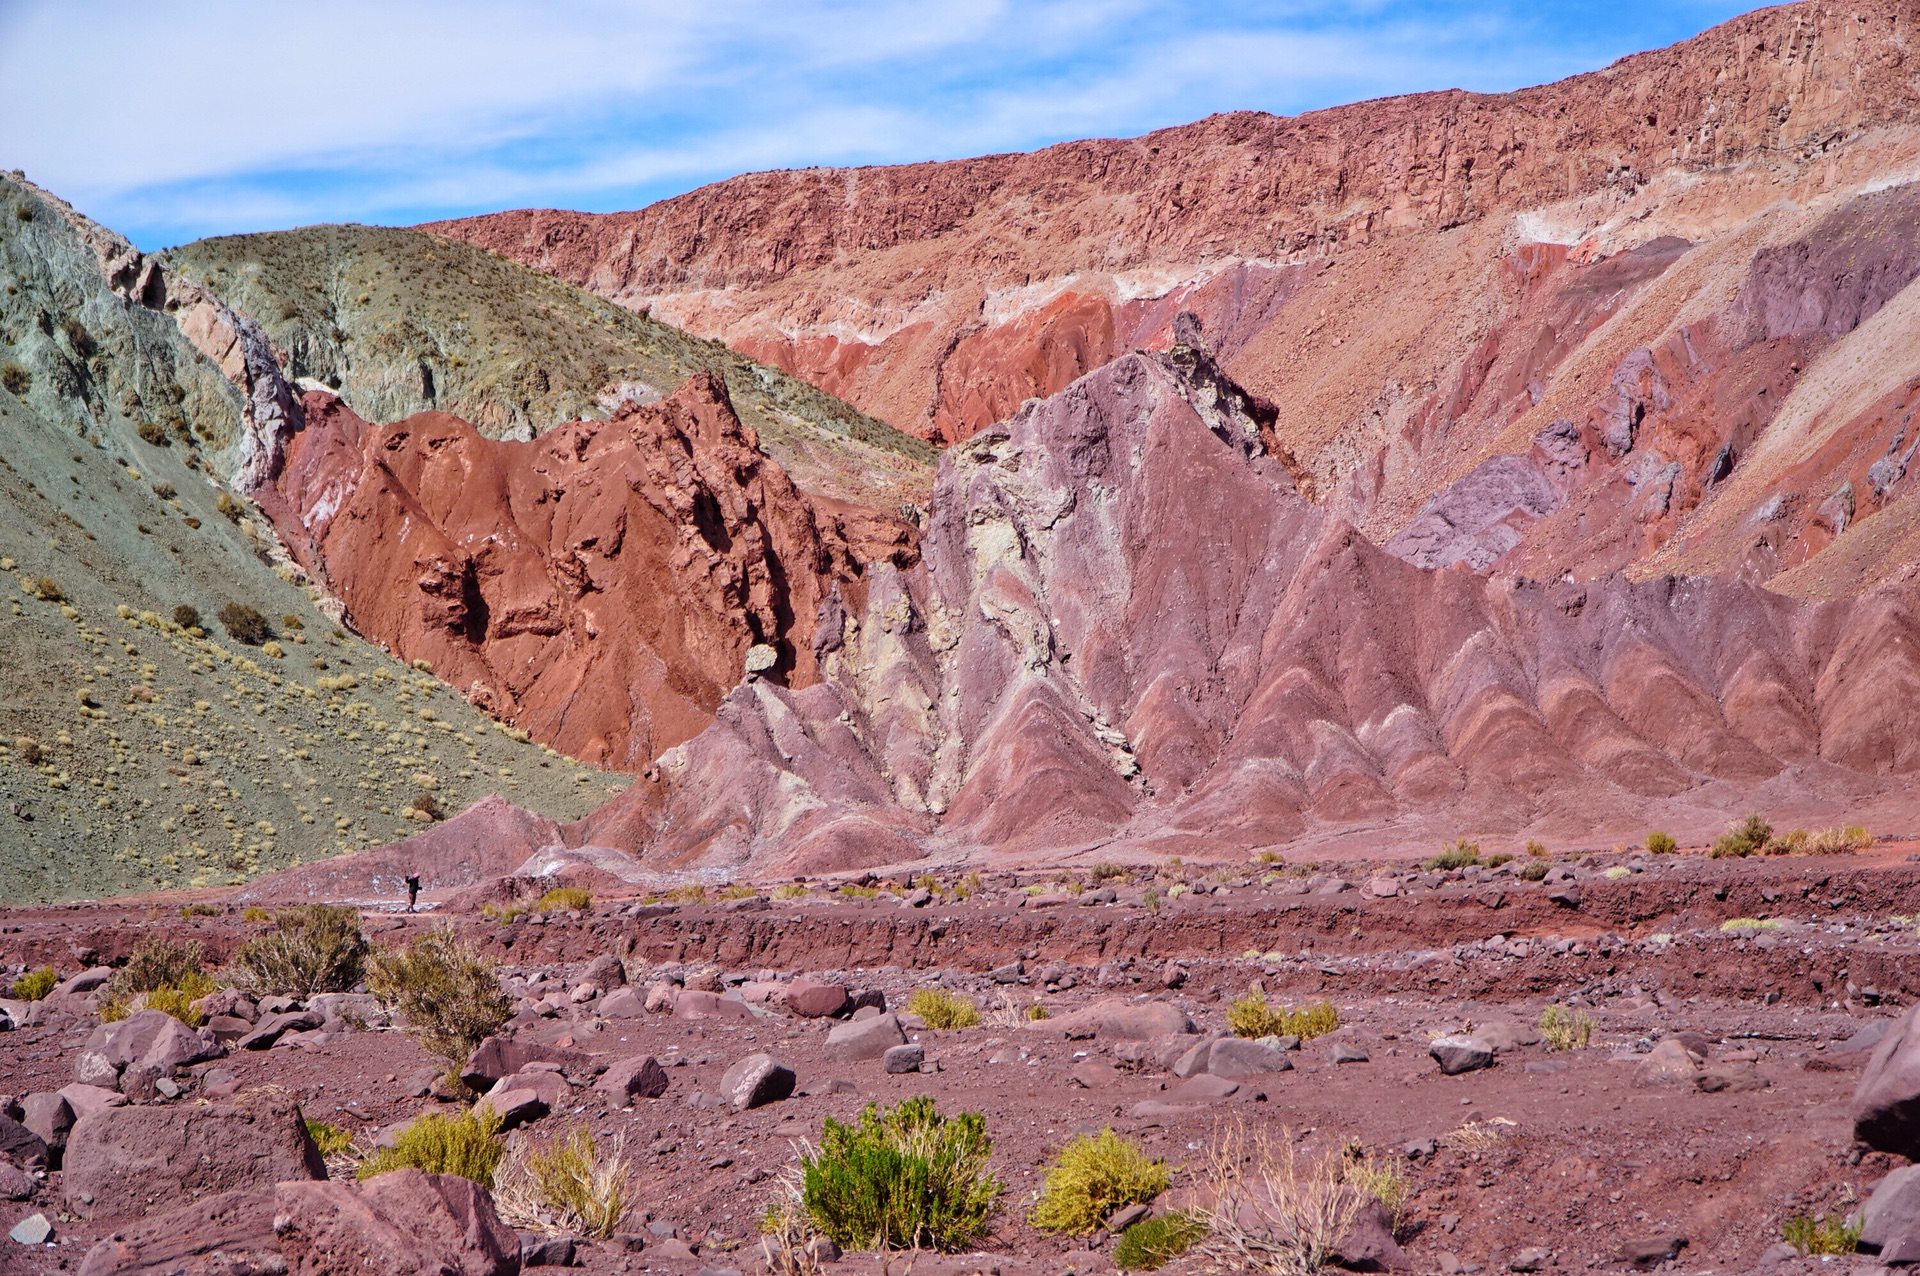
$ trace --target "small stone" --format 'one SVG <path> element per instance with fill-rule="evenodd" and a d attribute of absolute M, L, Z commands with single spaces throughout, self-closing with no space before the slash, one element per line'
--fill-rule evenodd
<path fill-rule="evenodd" d="M 1526 1247 L 1516 1252 L 1509 1261 L 1509 1269 L 1514 1272 L 1525 1273 L 1537 1272 L 1547 1265 L 1551 1257 L 1550 1251 L 1544 1247 Z"/>
<path fill-rule="evenodd" d="M 884 1071 L 890 1074 L 905 1074 L 919 1071 L 925 1057 L 924 1046 L 919 1043 L 908 1043 L 891 1047 L 884 1052 L 882 1059 Z"/>
<path fill-rule="evenodd" d="M 1336 1064 L 1361 1063 L 1370 1062 L 1370 1054 L 1363 1046 L 1347 1041 L 1341 1041 L 1334 1044 L 1330 1053 L 1331 1060 Z"/>
<path fill-rule="evenodd" d="M 7 1159 L 0 1159 L 0 1199 L 11 1200 L 28 1200 L 36 1193 L 38 1186 L 37 1181 L 30 1175 Z"/>
<path fill-rule="evenodd" d="M 1643 1269 L 1647 1269 L 1677 1257 L 1680 1250 L 1688 1244 L 1687 1237 L 1676 1235 L 1661 1235 L 1628 1239 L 1622 1243 L 1618 1256 L 1619 1260 Z"/>
<path fill-rule="evenodd" d="M 594 1087 L 608 1094 L 618 1106 L 628 1106 L 635 1098 L 657 1098 L 665 1092 L 670 1082 L 666 1071 L 653 1056 L 649 1055 L 621 1061 L 609 1066 Z"/>
<path fill-rule="evenodd" d="M 16 1242 L 25 1245 L 37 1245 L 45 1243 L 52 1237 L 54 1229 L 52 1223 L 44 1213 L 35 1213 L 17 1223 L 9 1232 L 10 1238 Z"/>
<path fill-rule="evenodd" d="M 520 1260 L 522 1267 L 547 1266 L 576 1266 L 575 1238 L 564 1236 L 548 1237 L 523 1234 L 520 1238 Z"/>

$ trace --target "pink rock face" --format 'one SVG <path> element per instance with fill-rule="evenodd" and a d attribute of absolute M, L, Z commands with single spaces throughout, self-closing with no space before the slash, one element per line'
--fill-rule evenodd
<path fill-rule="evenodd" d="M 170 1209 L 182 1199 L 201 1194 L 267 1186 L 289 1180 L 326 1178 L 325 1168 L 294 1105 L 271 1100 L 251 1105 L 101 1107 L 80 1117 L 69 1133 L 62 1180 L 68 1210 L 89 1219 L 133 1218 Z"/>
<path fill-rule="evenodd" d="M 626 406 L 614 421 L 570 423 L 527 443 L 492 441 L 460 419 L 431 411 L 385 427 L 366 424 L 330 395 L 309 394 L 304 427 L 286 441 L 286 461 L 256 495 L 303 566 L 338 592 L 354 626 L 408 659 L 422 659 L 485 708 L 567 754 L 632 769 L 705 727 L 723 694 L 740 680 L 751 648 L 768 648 L 762 674 L 802 687 L 817 677 L 811 639 L 815 615 L 838 579 L 852 586 L 856 573 L 846 544 L 816 521 L 814 509 L 733 412 L 722 381 L 700 373 L 663 403 Z"/>
<path fill-rule="evenodd" d="M 307 1276 L 354 1271 L 379 1271 L 402 1276 L 505 1276 L 519 1270 L 519 1238 L 498 1218 L 487 1190 L 460 1176 L 429 1174 L 410 1169 L 391 1171 L 362 1183 L 281 1183 L 275 1190 L 276 1225 L 289 1272 Z"/>

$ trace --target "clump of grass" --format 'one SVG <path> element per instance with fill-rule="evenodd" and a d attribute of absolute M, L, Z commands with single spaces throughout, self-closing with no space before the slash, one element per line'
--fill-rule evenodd
<path fill-rule="evenodd" d="M 215 991 L 217 986 L 213 978 L 202 972 L 194 972 L 183 976 L 177 984 L 166 984 L 138 995 L 143 1008 L 159 1010 L 192 1027 L 198 1027 L 205 1018 L 192 1004 Z"/>
<path fill-rule="evenodd" d="M 1030 1212 L 1029 1221 L 1038 1229 L 1059 1233 L 1088 1233 L 1101 1226 L 1114 1210 L 1128 1205 L 1149 1203 L 1171 1184 L 1171 1173 L 1164 1160 L 1149 1158 L 1138 1146 L 1107 1128 L 1100 1135 L 1075 1137 L 1062 1148 L 1047 1171 L 1039 1199 Z"/>
<path fill-rule="evenodd" d="M 1128 1227 L 1121 1235 L 1112 1252 L 1113 1265 L 1124 1271 L 1156 1270 L 1171 1260 L 1184 1254 L 1207 1234 L 1206 1224 L 1194 1213 L 1184 1209 L 1144 1219 Z"/>
<path fill-rule="evenodd" d="M 58 982 L 57 973 L 49 966 L 43 966 L 19 976 L 11 986 L 11 996 L 17 1000 L 38 1001 L 49 995 Z"/>
<path fill-rule="evenodd" d="M 273 929 L 246 941 L 235 954 L 231 968 L 244 986 L 261 991 L 301 995 L 349 991 L 362 979 L 369 946 L 361 930 L 359 910 L 349 906 L 316 904 L 283 908 L 273 915 Z"/>
<path fill-rule="evenodd" d="M 25 394 L 30 389 L 32 378 L 28 369 L 16 361 L 0 362 L 0 384 L 8 393 L 17 397 Z M 17 209 L 16 214 L 27 210 Z"/>
<path fill-rule="evenodd" d="M 684 904 L 695 904 L 707 902 L 707 889 L 697 882 L 672 888 L 664 893 L 663 898 L 670 902 Z"/>
<path fill-rule="evenodd" d="M 1042 1021 L 1050 1018 L 1051 1014 L 1048 1008 L 1041 1002 L 1037 1000 L 1029 1004 L 1024 1013 L 1025 1018 L 1032 1022 Z"/>
<path fill-rule="evenodd" d="M 1674 853 L 1677 849 L 1677 841 L 1671 834 L 1660 830 L 1655 830 L 1647 835 L 1645 839 L 1645 848 L 1649 853 L 1662 855 Z"/>
<path fill-rule="evenodd" d="M 456 1174 L 490 1188 L 505 1151 L 501 1117 L 490 1108 L 481 1105 L 459 1114 L 426 1113 L 418 1117 L 400 1133 L 393 1147 L 378 1149 L 363 1161 L 356 1172 L 359 1179 L 366 1179 L 394 1169 L 413 1168 L 427 1172 Z"/>
<path fill-rule="evenodd" d="M 1237 1037 L 1252 1038 L 1280 1035 L 1294 1035 L 1305 1041 L 1332 1031 L 1340 1025 L 1339 1010 L 1329 1002 L 1323 1001 L 1298 1008 L 1273 1006 L 1268 1002 L 1264 992 L 1253 990 L 1230 1004 L 1227 1015 L 1229 1027 Z"/>
<path fill-rule="evenodd" d="M 1849 1222 L 1841 1215 L 1824 1215 L 1817 1218 L 1807 1213 L 1784 1220 L 1781 1232 L 1783 1239 L 1805 1256 L 1853 1254 L 1857 1249 L 1862 1229 L 1859 1224 Z"/>
<path fill-rule="evenodd" d="M 1821 831 L 1811 836 L 1805 845 L 1805 853 L 1814 855 L 1847 854 L 1856 853 L 1872 846 L 1874 838 L 1871 832 L 1864 826 L 1855 825 Z"/>
<path fill-rule="evenodd" d="M 579 1121 L 561 1135 L 527 1139 L 515 1145 L 495 1174 L 495 1200 L 503 1219 L 518 1229 L 603 1239 L 613 1234 L 628 1210 L 632 1194 L 631 1167 L 624 1150 L 624 1136 L 616 1136 L 609 1150 L 603 1151 L 587 1124 Z"/>
<path fill-rule="evenodd" d="M 1548 860 L 1540 859 L 1528 859 L 1520 864 L 1514 871 L 1515 877 L 1527 881 L 1538 881 L 1543 880 L 1549 870 Z"/>
<path fill-rule="evenodd" d="M 1516 858 L 1511 852 L 1498 852 L 1487 858 L 1484 862 L 1487 867 L 1498 868 L 1510 862 Z"/>
<path fill-rule="evenodd" d="M 587 888 L 575 886 L 563 886 L 550 889 L 541 896 L 536 905 L 537 910 L 542 912 L 565 911 L 584 911 L 592 905 L 592 894 Z"/>
<path fill-rule="evenodd" d="M 1427 867 L 1432 870 L 1451 870 L 1474 866 L 1480 864 L 1480 849 L 1478 843 L 1463 838 L 1447 846 L 1427 861 Z"/>
<path fill-rule="evenodd" d="M 13 750 L 27 766 L 40 766 L 46 759 L 45 747 L 31 736 L 21 736 L 15 740 Z"/>
<path fill-rule="evenodd" d="M 1254 1127 L 1238 1122 L 1222 1131 L 1210 1144 L 1203 1172 L 1207 1182 L 1198 1196 L 1209 1203 L 1199 1215 L 1209 1231 L 1201 1250 L 1218 1266 L 1233 1270 L 1250 1270 L 1279 1276 L 1312 1273 L 1327 1265 L 1342 1240 L 1350 1233 L 1369 1194 L 1347 1178 L 1347 1158 L 1339 1148 L 1308 1158 L 1298 1151 L 1291 1131 Z"/>
<path fill-rule="evenodd" d="M 325 1159 L 331 1161 L 349 1152 L 353 1145 L 353 1136 L 349 1131 L 316 1118 L 303 1118 L 307 1133 Z"/>
<path fill-rule="evenodd" d="M 173 609 L 171 618 L 176 625 L 185 630 L 189 630 L 200 627 L 202 619 L 200 614 L 196 608 L 188 604 L 180 604 Z"/>
<path fill-rule="evenodd" d="M 1544 1008 L 1539 1019 L 1539 1029 L 1550 1049 L 1562 1051 L 1586 1047 L 1596 1023 L 1585 1010 L 1570 1011 L 1564 1006 L 1554 1003 Z"/>
<path fill-rule="evenodd" d="M 805 896 L 808 892 L 808 887 L 803 883 L 794 882 L 784 884 L 774 887 L 770 893 L 772 898 L 782 900 L 799 898 Z"/>
<path fill-rule="evenodd" d="M 1781 928 L 1781 921 L 1770 918 L 1765 919 L 1745 917 L 1724 920 L 1719 927 L 1722 933 L 1729 933 L 1745 929 L 1762 930 L 1777 930 Z"/>
<path fill-rule="evenodd" d="M 1714 842 L 1710 852 L 1711 858 L 1736 857 L 1747 857 L 1763 849 L 1773 836 L 1772 826 L 1756 812 L 1733 824 Z"/>
<path fill-rule="evenodd" d="M 178 942 L 159 936 L 147 938 L 135 947 L 125 963 L 108 980 L 103 990 L 108 995 L 124 998 L 165 988 L 178 988 L 203 974 L 204 949 L 198 940 Z"/>
<path fill-rule="evenodd" d="M 217 614 L 217 618 L 230 636 L 236 641 L 249 646 L 261 646 L 273 636 L 270 624 L 265 616 L 256 609 L 248 605 L 235 602 L 230 602 L 223 605 Z"/>
<path fill-rule="evenodd" d="M 503 903 L 489 901 L 481 905 L 481 913 L 503 925 L 511 922 L 532 911 L 531 905 L 522 900 Z"/>
<path fill-rule="evenodd" d="M 64 589 L 56 579 L 50 576 L 42 576 L 31 582 L 33 595 L 43 601 L 52 602 L 62 602 L 65 598 Z"/>
<path fill-rule="evenodd" d="M 242 912 L 243 921 L 253 924 L 258 924 L 270 920 L 270 913 L 263 907 L 256 905 L 247 905 Z"/>
<path fill-rule="evenodd" d="M 904 1006 L 906 1012 L 920 1017 L 930 1029 L 953 1029 L 977 1026 L 981 1020 L 980 1012 L 972 998 L 950 992 L 944 989 L 921 989 L 911 995 Z"/>
<path fill-rule="evenodd" d="M 1397 1236 L 1405 1223 L 1404 1210 L 1413 1190 L 1411 1184 L 1393 1157 L 1377 1157 L 1367 1152 L 1356 1142 L 1345 1148 L 1344 1180 L 1350 1185 L 1381 1202 L 1388 1212 L 1391 1229 Z"/>
<path fill-rule="evenodd" d="M 821 1232 L 842 1246 L 862 1248 L 927 1248 L 948 1251 L 964 1248 L 982 1235 L 1003 1186 L 987 1169 L 992 1143 L 980 1113 L 939 1116 L 931 1096 L 910 1097 L 886 1112 L 869 1103 L 855 1124 L 826 1118 L 820 1147 L 801 1149 L 799 1198 L 803 1211 Z"/>
<path fill-rule="evenodd" d="M 723 900 L 735 900 L 753 897 L 759 893 L 756 887 L 749 883 L 741 882 L 735 882 L 723 887 L 718 893 L 718 897 Z"/>
<path fill-rule="evenodd" d="M 838 888 L 840 895 L 856 898 L 876 898 L 880 893 L 878 887 L 849 883 Z"/>
<path fill-rule="evenodd" d="M 1096 882 L 1125 878 L 1129 877 L 1129 871 L 1120 865 L 1109 862 L 1102 862 L 1094 865 L 1089 872 L 1090 878 Z"/>
<path fill-rule="evenodd" d="M 160 447 L 169 446 L 170 440 L 164 428 L 155 421 L 143 420 L 136 426 L 136 434 L 144 442 L 151 446 Z"/>
<path fill-rule="evenodd" d="M 1527 857 L 1544 860 L 1551 858 L 1550 850 L 1541 842 L 1535 839 L 1529 839 L 1524 846 Z"/>
<path fill-rule="evenodd" d="M 449 1077 L 454 1075 L 480 1041 L 497 1032 L 512 1015 L 511 1002 L 501 990 L 493 963 L 483 958 L 448 925 L 419 934 L 405 949 L 375 950 L 368 964 L 368 984 L 377 995 L 400 1011 L 428 1051 L 447 1062 Z"/>

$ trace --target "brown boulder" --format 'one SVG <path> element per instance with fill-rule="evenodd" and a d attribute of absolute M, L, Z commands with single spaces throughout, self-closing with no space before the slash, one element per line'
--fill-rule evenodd
<path fill-rule="evenodd" d="M 461 1079 L 470 1088 L 484 1093 L 502 1078 L 522 1072 L 531 1064 L 540 1063 L 556 1064 L 563 1068 L 582 1068 L 591 1065 L 591 1058 L 584 1053 L 534 1042 L 495 1036 L 483 1040 L 470 1055 L 461 1070 Z"/>
<path fill-rule="evenodd" d="M 269 1185 L 286 1180 L 326 1178 L 324 1163 L 293 1103 L 275 1100 L 252 1105 L 134 1106 L 101 1109 L 83 1116 L 70 1130 L 64 1163 L 63 1188 L 68 1209 L 85 1219 L 138 1218 L 199 1195 Z"/>
<path fill-rule="evenodd" d="M 657 1098 L 668 1090 L 669 1080 L 666 1071 L 652 1055 L 622 1060 L 610 1066 L 596 1084 L 596 1088 L 608 1094 L 616 1106 L 626 1106 L 637 1098 Z"/>
<path fill-rule="evenodd" d="M 839 984 L 806 978 L 797 978 L 788 985 L 785 998 L 787 1007 L 797 1015 L 810 1018 L 826 1017 L 838 1014 L 848 1005 L 849 996 L 845 987 Z"/>
<path fill-rule="evenodd" d="M 275 1224 L 290 1276 L 331 1276 L 359 1272 L 389 1276 L 514 1276 L 520 1269 L 518 1236 L 500 1220 L 485 1189 L 462 1177 L 402 1169 L 379 1175 L 361 1184 L 334 1182 L 284 1182 L 274 1188 Z"/>
<path fill-rule="evenodd" d="M 1854 1094 L 1851 1107 L 1855 1138 L 1871 1147 L 1920 1160 L 1920 1025 L 1920 1006 L 1908 1011 L 1875 1047 Z"/>
<path fill-rule="evenodd" d="M 80 1276 L 232 1276 L 236 1273 L 281 1271 L 280 1241 L 274 1230 L 274 1192 L 269 1186 L 220 1193 L 128 1224 L 90 1249 L 80 1269 Z"/>

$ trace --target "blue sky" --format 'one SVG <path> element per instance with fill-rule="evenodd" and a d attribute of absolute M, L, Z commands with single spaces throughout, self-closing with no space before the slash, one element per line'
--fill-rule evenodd
<path fill-rule="evenodd" d="M 547 0 L 321 0 L 0 0 L 1 168 L 16 168 L 149 249 L 205 235 L 332 221 L 396 223 L 530 205 L 609 210 L 634 207 L 738 172 L 766 168 L 896 162 L 1022 149 L 1089 135 L 1130 135 L 1233 108 L 1292 113 L 1372 96 L 1450 87 L 1494 91 L 1558 78 L 1685 37 L 1752 6 L 1723 0 L 1605 3 L 1594 0 L 1353 0 L 1343 3 L 1206 3 L 1181 0 L 951 0 L 937 4 L 836 0 Z"/>

